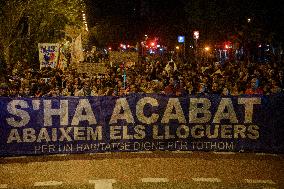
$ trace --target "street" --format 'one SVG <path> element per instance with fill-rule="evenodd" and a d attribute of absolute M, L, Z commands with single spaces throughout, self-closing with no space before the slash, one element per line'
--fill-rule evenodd
<path fill-rule="evenodd" d="M 81 188 L 110 189 L 151 188 L 155 189 L 164 188 L 270 188 L 284 188 L 284 180 L 283 155 L 255 153 L 250 154 L 246 153 L 234 153 L 230 152 L 226 153 L 208 152 L 178 152 L 155 152 L 133 153 L 117 153 L 95 154 L 58 155 L 29 157 L 1 158 L 0 171 L 0 188 Z"/>

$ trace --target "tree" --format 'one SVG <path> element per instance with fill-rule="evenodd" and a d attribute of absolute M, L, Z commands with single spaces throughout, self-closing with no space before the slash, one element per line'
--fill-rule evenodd
<path fill-rule="evenodd" d="M 65 36 L 65 26 L 70 25 L 80 28 L 82 27 L 82 11 L 84 7 L 82 0 L 14 0 L 4 1 L 2 0 L 0 10 L 0 20 L 1 24 L 0 31 L 0 46 L 3 50 L 3 56 L 8 68 L 11 70 L 17 61 L 21 60 L 24 58 L 28 60 L 28 62 L 35 63 L 37 62 L 37 44 L 41 42 L 56 42 Z"/>

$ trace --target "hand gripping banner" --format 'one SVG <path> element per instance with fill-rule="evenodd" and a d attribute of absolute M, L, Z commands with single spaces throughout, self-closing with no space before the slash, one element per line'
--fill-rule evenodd
<path fill-rule="evenodd" d="M 214 95 L 204 96 L 190 96 L 178 97 L 150 94 L 133 94 L 128 96 L 120 97 L 105 96 L 99 97 L 69 97 L 47 98 L 0 98 L 0 156 L 34 155 L 53 154 L 120 152 L 179 150 L 184 151 L 216 151 L 284 153 L 284 95 L 223 97 Z"/>

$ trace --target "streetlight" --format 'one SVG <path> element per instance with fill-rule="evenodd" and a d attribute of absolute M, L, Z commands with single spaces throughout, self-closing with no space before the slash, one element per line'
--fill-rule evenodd
<path fill-rule="evenodd" d="M 195 40 L 195 57 L 197 60 L 198 49 L 197 51 L 198 47 L 198 43 L 197 42 L 199 38 L 199 31 L 194 31 L 193 33 L 193 37 Z"/>
<path fill-rule="evenodd" d="M 176 50 L 179 50 L 179 46 L 176 46 Z"/>
<path fill-rule="evenodd" d="M 199 38 L 199 31 L 194 31 L 193 35 L 194 33 L 194 39 L 198 40 Z"/>
<path fill-rule="evenodd" d="M 207 46 L 203 49 L 206 49 L 204 50 L 208 52 L 210 49 L 211 48 Z"/>

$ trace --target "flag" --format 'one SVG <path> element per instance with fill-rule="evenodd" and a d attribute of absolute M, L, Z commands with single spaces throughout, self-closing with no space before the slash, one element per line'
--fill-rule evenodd
<path fill-rule="evenodd" d="M 66 53 L 65 44 L 61 46 L 59 50 L 59 55 L 58 62 L 56 67 L 62 70 L 65 70 L 63 69 L 67 68 L 68 62 L 68 58 L 67 60 Z"/>
<path fill-rule="evenodd" d="M 73 43 L 72 58 L 73 62 L 77 63 L 84 60 L 84 57 L 82 45 L 81 34 L 75 39 L 75 41 Z"/>
<path fill-rule="evenodd" d="M 58 60 L 59 54 L 59 44 L 57 43 L 39 43 L 38 45 L 39 51 L 39 55 L 40 69 L 44 68 L 45 67 L 49 67 L 53 68 L 57 67 Z"/>

